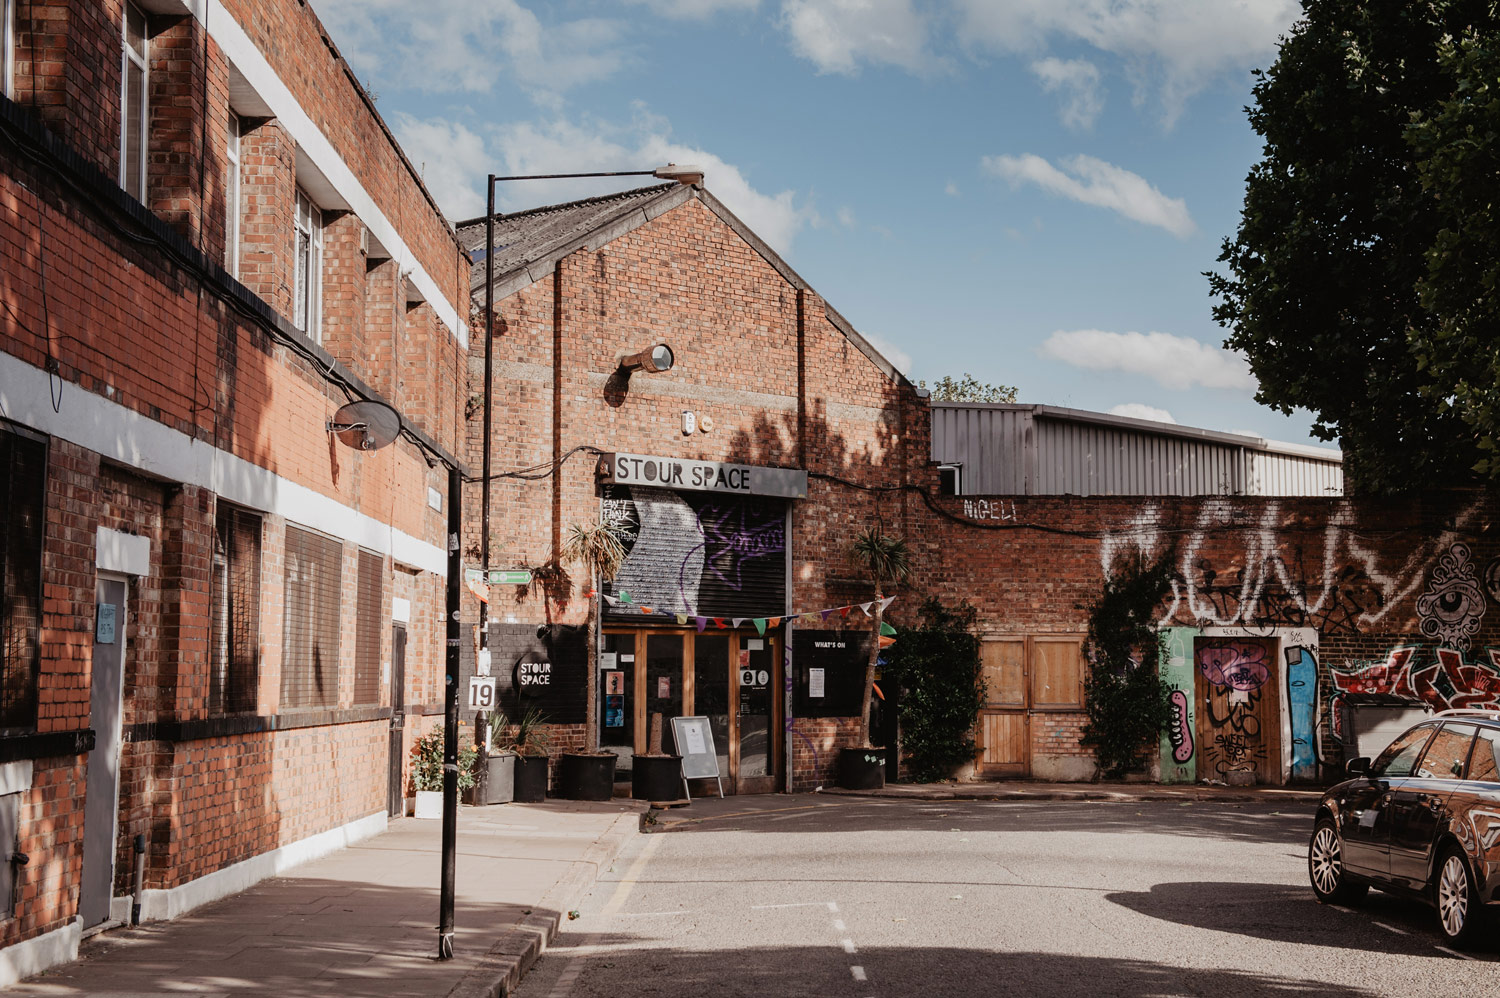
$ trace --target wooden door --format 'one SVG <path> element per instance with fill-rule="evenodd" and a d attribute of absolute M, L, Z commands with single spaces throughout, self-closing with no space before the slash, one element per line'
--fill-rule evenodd
<path fill-rule="evenodd" d="M 977 742 L 977 768 L 980 776 L 993 778 L 1025 776 L 1029 770 L 1029 726 L 1028 713 L 1027 642 L 1025 638 L 995 638 L 981 641 L 981 662 L 985 688 L 985 694 L 978 721 Z"/>
<path fill-rule="evenodd" d="M 1194 643 L 1195 693 L 1201 708 L 1198 712 L 1199 777 L 1230 783 L 1248 778 L 1231 774 L 1251 773 L 1257 785 L 1281 783 L 1278 681 L 1276 675 L 1276 639 L 1237 637 L 1233 638 L 1197 638 Z"/>

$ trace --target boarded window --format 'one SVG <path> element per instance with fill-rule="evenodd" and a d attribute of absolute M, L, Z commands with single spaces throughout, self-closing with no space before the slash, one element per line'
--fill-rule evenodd
<path fill-rule="evenodd" d="M 258 706 L 261 537 L 261 520 L 258 515 L 220 502 L 216 518 L 213 555 L 211 641 L 210 710 L 216 713 L 254 712 Z"/>
<path fill-rule="evenodd" d="M 281 706 L 285 709 L 337 706 L 338 698 L 342 549 L 340 541 L 288 525 L 286 529 L 285 582 L 285 641 L 281 682 Z"/>
<path fill-rule="evenodd" d="M 354 699 L 355 705 L 374 705 L 380 702 L 382 624 L 385 616 L 383 610 L 383 587 L 384 559 L 380 554 L 360 549 L 358 563 L 358 603 L 356 613 Z"/>
<path fill-rule="evenodd" d="M 45 443 L 0 424 L 0 733 L 32 730 L 36 724 L 40 646 L 39 637 L 46 453 Z"/>
<path fill-rule="evenodd" d="M 1030 671 L 1032 707 L 1038 709 L 1075 709 L 1083 706 L 1083 670 L 1082 639 L 1077 637 L 1033 637 Z"/>
<path fill-rule="evenodd" d="M 984 680 L 986 706 L 1024 708 L 1026 704 L 1026 691 L 1024 666 L 1026 643 L 1024 638 L 1011 639 L 987 639 L 981 642 L 981 661 Z"/>

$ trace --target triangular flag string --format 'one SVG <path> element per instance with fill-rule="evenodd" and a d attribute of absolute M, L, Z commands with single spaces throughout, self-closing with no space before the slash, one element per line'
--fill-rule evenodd
<path fill-rule="evenodd" d="M 646 606 L 633 601 L 628 592 L 622 591 L 614 595 L 590 588 L 584 592 L 587 598 L 598 597 L 611 607 L 625 607 L 643 614 L 671 614 L 680 626 L 694 625 L 701 634 L 710 623 L 717 629 L 741 629 L 748 621 L 762 636 L 768 627 L 773 629 L 785 623 L 812 626 L 827 622 L 836 614 L 840 620 L 846 620 L 857 606 L 867 617 L 873 617 L 877 606 L 882 614 L 895 600 L 896 596 L 880 597 L 871 601 L 771 617 L 715 617 L 692 615 Z M 888 625 L 882 625 L 882 635 L 889 636 Z"/>

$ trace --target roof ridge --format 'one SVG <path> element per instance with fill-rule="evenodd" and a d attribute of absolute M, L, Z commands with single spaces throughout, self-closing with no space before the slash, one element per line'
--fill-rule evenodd
<path fill-rule="evenodd" d="M 504 221 L 538 215 L 544 213 L 564 210 L 642 195 L 647 192 L 661 192 L 680 186 L 676 181 L 584 198 L 569 202 L 541 206 L 508 213 L 496 213 L 496 221 Z M 485 223 L 485 216 L 479 216 L 475 218 L 455 223 L 455 228 L 460 229 Z"/>

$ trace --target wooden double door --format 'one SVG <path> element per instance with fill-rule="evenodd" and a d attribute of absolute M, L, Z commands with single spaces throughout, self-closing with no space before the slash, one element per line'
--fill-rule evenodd
<path fill-rule="evenodd" d="M 620 757 L 616 778 L 627 779 L 635 754 L 651 751 L 652 717 L 660 716 L 661 750 L 674 752 L 670 719 L 680 716 L 707 716 L 726 793 L 774 793 L 782 749 L 781 698 L 777 693 L 783 687 L 781 640 L 775 635 L 758 636 L 737 631 L 705 632 L 635 628 L 606 628 L 602 639 L 598 697 L 600 744 Z"/>
<path fill-rule="evenodd" d="M 1037 714 L 1081 710 L 1083 705 L 1083 635 L 1023 635 L 985 638 L 980 644 L 984 695 L 976 729 L 976 767 L 978 776 L 993 779 L 1031 776 L 1032 718 Z"/>

